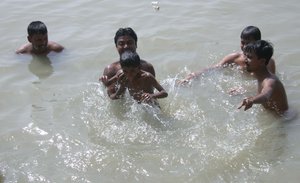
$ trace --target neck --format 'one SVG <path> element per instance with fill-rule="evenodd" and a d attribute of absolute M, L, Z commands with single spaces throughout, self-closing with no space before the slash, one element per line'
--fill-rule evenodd
<path fill-rule="evenodd" d="M 254 76 L 259 80 L 261 80 L 267 77 L 268 76 L 272 75 L 271 74 L 267 68 L 268 67 L 264 67 L 259 70 L 255 72 L 253 72 Z"/>

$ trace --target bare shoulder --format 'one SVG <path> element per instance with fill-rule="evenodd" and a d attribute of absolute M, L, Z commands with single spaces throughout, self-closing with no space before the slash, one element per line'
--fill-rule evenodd
<path fill-rule="evenodd" d="M 16 50 L 16 53 L 19 54 L 30 53 L 32 49 L 32 47 L 31 43 L 27 43 L 23 45 Z"/>
<path fill-rule="evenodd" d="M 114 62 L 106 66 L 104 70 L 103 75 L 108 75 L 106 76 L 111 77 L 115 75 L 121 68 L 119 61 L 115 61 L 117 62 Z"/>
<path fill-rule="evenodd" d="M 141 59 L 141 61 L 140 59 L 141 64 L 149 66 L 152 66 L 152 64 L 146 61 Z"/>
<path fill-rule="evenodd" d="M 142 78 L 153 79 L 155 79 L 155 77 L 149 72 L 142 70 L 141 73 L 142 71 L 141 76 Z"/>
<path fill-rule="evenodd" d="M 51 51 L 60 52 L 65 48 L 61 45 L 55 42 L 51 41 L 50 42 L 49 40 L 48 45 Z"/>
<path fill-rule="evenodd" d="M 272 74 L 271 75 L 265 78 L 262 83 L 263 86 L 275 86 L 277 84 L 281 83 L 281 82 L 276 75 Z"/>
<path fill-rule="evenodd" d="M 150 73 L 155 77 L 155 72 L 154 68 L 152 64 L 144 60 L 141 60 L 141 69 Z"/>

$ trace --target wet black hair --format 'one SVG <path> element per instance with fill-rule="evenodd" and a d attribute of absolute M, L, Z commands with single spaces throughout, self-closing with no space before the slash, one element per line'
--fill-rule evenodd
<path fill-rule="evenodd" d="M 272 45 L 273 44 L 269 42 L 264 40 L 259 40 L 254 42 L 253 42 L 246 45 L 244 49 L 244 52 L 249 53 L 255 53 L 258 58 L 263 58 L 267 61 L 266 62 L 265 64 L 267 65 L 273 54 L 274 50 Z"/>
<path fill-rule="evenodd" d="M 35 34 L 47 34 L 47 28 L 45 24 L 43 22 L 39 21 L 35 21 L 31 22 L 28 26 L 27 31 L 29 36 L 31 36 Z"/>
<path fill-rule="evenodd" d="M 140 66 L 140 59 L 139 55 L 135 52 L 130 51 L 126 51 L 122 53 L 120 57 L 120 61 L 121 67 L 136 67 Z"/>
<path fill-rule="evenodd" d="M 135 32 L 132 28 L 128 27 L 124 28 L 119 28 L 115 35 L 114 40 L 114 41 L 117 46 L 117 41 L 119 37 L 123 36 L 127 36 L 126 35 L 131 37 L 135 40 L 135 44 L 137 44 L 137 40 L 138 40 L 137 36 Z"/>
<path fill-rule="evenodd" d="M 245 27 L 241 33 L 240 37 L 241 39 L 245 39 L 248 40 L 253 38 L 255 40 L 261 40 L 261 33 L 258 27 L 254 26 L 248 26 L 246 27 Z"/>

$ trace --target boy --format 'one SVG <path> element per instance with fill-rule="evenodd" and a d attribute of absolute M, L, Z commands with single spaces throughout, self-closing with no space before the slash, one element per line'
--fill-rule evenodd
<path fill-rule="evenodd" d="M 65 48 L 57 43 L 50 41 L 48 43 L 48 37 L 47 28 L 45 24 L 43 22 L 39 21 L 34 21 L 29 24 L 29 25 L 27 29 L 28 34 L 27 39 L 30 42 L 20 47 L 16 52 L 18 54 L 27 54 L 42 55 L 46 55 L 52 51 L 56 52 L 60 52 Z"/>
<path fill-rule="evenodd" d="M 253 43 L 249 43 L 244 49 L 244 53 L 246 57 L 245 63 L 247 71 L 253 74 L 256 78 L 258 82 L 258 94 L 253 97 L 249 97 L 243 100 L 241 104 L 238 108 L 239 109 L 245 106 L 244 110 L 251 108 L 253 104 L 261 104 L 267 109 L 275 112 L 280 116 L 284 115 L 287 111 L 289 107 L 288 108 L 288 103 L 286 93 L 283 85 L 280 81 L 275 75 L 270 72 L 267 66 L 273 54 L 273 49 L 272 45 L 268 42 L 263 40 L 260 40 Z"/>
<path fill-rule="evenodd" d="M 134 52 L 136 52 L 137 46 L 137 36 L 133 29 L 129 27 L 125 28 L 119 28 L 115 35 L 114 40 L 116 48 L 119 54 L 120 55 L 126 51 L 128 50 Z M 108 82 L 112 77 L 116 75 L 119 70 L 121 70 L 121 68 L 120 61 L 116 61 L 105 68 L 103 74 L 99 79 L 107 88 L 107 94 L 111 99 L 111 95 L 115 94 L 117 89 L 117 84 L 116 80 L 111 80 L 111 82 Z M 141 60 L 141 69 L 150 73 L 154 76 L 155 76 L 155 72 L 153 66 L 149 63 L 143 60 Z"/>
<path fill-rule="evenodd" d="M 117 79 L 120 84 L 119 88 L 115 93 L 110 96 L 111 99 L 119 99 L 128 87 L 129 94 L 134 97 L 133 98 L 139 102 L 149 103 L 158 105 L 158 104 L 156 99 L 160 98 L 164 98 L 168 96 L 168 94 L 161 85 L 160 85 L 152 74 L 141 69 L 141 60 L 136 52 L 129 51 L 125 51 L 125 52 L 121 54 L 120 63 L 122 70 L 118 71 L 118 72 L 111 80 Z M 158 92 L 154 93 L 154 88 L 158 90 Z"/>
<path fill-rule="evenodd" d="M 194 72 L 188 75 L 185 79 L 180 81 L 179 84 L 183 84 L 188 82 L 191 80 L 196 78 L 200 76 L 205 72 L 211 69 L 222 67 L 225 67 L 229 65 L 234 64 L 238 66 L 243 69 L 245 68 L 245 58 L 243 54 L 243 48 L 249 43 L 259 40 L 261 40 L 261 34 L 260 29 L 254 26 L 246 26 L 241 33 L 240 37 L 241 39 L 240 43 L 241 51 L 233 53 L 230 54 L 224 57 L 219 63 L 215 65 L 210 68 L 205 69 L 202 71 L 198 72 Z M 274 74 L 275 74 L 275 61 L 271 58 L 268 65 L 267 66 L 270 72 Z"/>

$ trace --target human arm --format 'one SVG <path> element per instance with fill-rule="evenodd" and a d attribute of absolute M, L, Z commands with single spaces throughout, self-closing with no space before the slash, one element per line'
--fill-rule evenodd
<path fill-rule="evenodd" d="M 27 43 L 18 48 L 15 52 L 17 54 L 24 54 L 30 52 L 30 50 L 32 47 L 31 43 Z"/>
<path fill-rule="evenodd" d="M 101 80 L 103 84 L 107 87 L 117 82 L 119 78 L 125 77 L 124 76 L 123 70 L 119 70 L 113 77 L 109 78 L 108 77 L 107 75 L 103 75 L 102 78 L 101 76 L 99 80 Z"/>
<path fill-rule="evenodd" d="M 113 93 L 109 95 L 110 99 L 114 100 L 119 99 L 120 99 L 126 90 L 126 85 L 124 84 L 120 84 L 119 87 L 116 92 Z"/>
<path fill-rule="evenodd" d="M 241 55 L 238 53 L 233 53 L 226 56 L 218 63 L 210 67 L 204 69 L 200 71 L 194 72 L 191 73 L 186 76 L 187 77 L 183 79 L 178 82 L 179 85 L 183 85 L 188 83 L 192 80 L 197 79 L 204 74 L 212 70 L 219 68 L 224 67 L 235 62 L 235 60 Z"/>
<path fill-rule="evenodd" d="M 63 51 L 64 47 L 61 45 L 55 42 L 51 41 L 48 43 L 48 44 L 51 51 L 58 52 L 59 52 Z"/>
<path fill-rule="evenodd" d="M 121 69 L 119 64 L 117 63 L 119 62 L 115 62 L 104 68 L 103 74 L 99 79 L 99 81 L 103 83 L 103 84 L 106 88 L 108 96 L 112 95 L 112 94 L 116 93 L 116 92 L 118 88 L 117 78 L 115 78 L 112 77 L 117 76 L 119 75 L 116 75 L 119 71 Z M 112 78 L 113 78 L 114 79 L 110 79 Z"/>
<path fill-rule="evenodd" d="M 150 73 L 155 77 L 155 72 L 154 68 L 152 64 L 146 61 L 142 60 L 141 61 L 141 69 Z"/>
<path fill-rule="evenodd" d="M 108 82 L 112 82 L 111 81 L 114 80 L 113 82 L 115 82 L 119 83 L 118 86 L 114 85 L 116 89 L 116 91 L 110 94 L 109 95 L 110 98 L 114 100 L 116 99 L 120 99 L 125 92 L 127 87 L 127 83 L 128 81 L 124 74 L 123 70 L 119 70 L 116 74 L 116 75 L 111 78 Z"/>
<path fill-rule="evenodd" d="M 208 68 L 207 68 L 197 72 L 193 72 L 189 74 L 183 79 L 177 82 L 178 85 L 184 85 L 195 79 L 197 79 L 205 73 L 210 71 L 211 70 L 212 70 L 219 67 L 220 66 L 213 66 Z"/>
<path fill-rule="evenodd" d="M 257 95 L 253 97 L 248 97 L 244 99 L 238 108 L 239 109 L 245 106 L 244 111 L 245 111 L 252 107 L 254 103 L 255 104 L 263 104 L 267 102 L 271 97 L 273 93 L 274 89 L 275 81 L 272 79 L 268 79 L 263 86 L 263 87 L 260 93 Z"/>
<path fill-rule="evenodd" d="M 144 93 L 141 95 L 141 99 L 140 100 L 144 102 L 149 102 L 154 99 L 163 98 L 167 97 L 168 95 L 168 94 L 165 90 L 158 82 L 154 77 L 155 76 L 150 75 L 149 78 L 150 76 L 150 82 L 152 85 L 157 91 L 158 92 L 152 93 Z"/>

